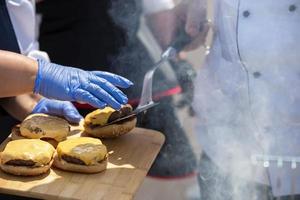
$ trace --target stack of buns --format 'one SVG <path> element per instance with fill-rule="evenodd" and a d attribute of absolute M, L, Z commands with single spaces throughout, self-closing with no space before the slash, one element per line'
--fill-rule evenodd
<path fill-rule="evenodd" d="M 96 110 L 86 116 L 84 122 L 84 131 L 86 135 L 92 137 L 87 137 L 83 136 L 79 137 L 67 138 L 70 133 L 70 126 L 66 120 L 62 118 L 45 114 L 35 114 L 29 115 L 20 125 L 13 127 L 11 138 L 13 141 L 8 142 L 6 146 L 0 155 L 0 168 L 4 171 L 13 175 L 30 176 L 39 175 L 48 172 L 53 163 L 54 167 L 67 171 L 83 173 L 97 173 L 107 169 L 107 163 L 108 155 L 106 147 L 99 138 L 110 138 L 119 136 L 129 132 L 136 124 L 136 117 L 129 118 L 117 124 L 106 125 L 108 123 L 131 113 L 132 109 L 131 105 L 124 105 L 119 112 L 109 107 Z"/>

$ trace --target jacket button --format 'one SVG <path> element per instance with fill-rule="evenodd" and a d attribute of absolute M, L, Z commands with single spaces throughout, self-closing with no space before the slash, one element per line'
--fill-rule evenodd
<path fill-rule="evenodd" d="M 297 8 L 296 5 L 290 5 L 289 7 L 289 11 L 292 12 L 294 12 L 296 9 Z"/>
<path fill-rule="evenodd" d="M 261 73 L 256 71 L 256 72 L 253 73 L 254 78 L 259 78 L 261 75 Z"/>
<path fill-rule="evenodd" d="M 243 15 L 246 19 L 250 14 L 251 13 L 247 10 L 243 12 Z"/>

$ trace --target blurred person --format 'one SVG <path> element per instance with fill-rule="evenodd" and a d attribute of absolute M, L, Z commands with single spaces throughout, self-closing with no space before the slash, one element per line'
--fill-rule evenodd
<path fill-rule="evenodd" d="M 84 66 L 84 69 L 93 70 L 104 67 L 105 70 L 125 76 L 134 81 L 134 86 L 126 91 L 130 102 L 133 106 L 137 106 L 141 94 L 143 79 L 146 72 L 153 66 L 154 62 L 144 46 L 140 41 L 137 35 L 141 15 L 146 13 L 148 19 L 155 33 L 164 32 L 164 25 L 168 26 L 169 23 L 174 23 L 175 15 L 179 15 L 179 11 L 182 11 L 181 16 L 186 18 L 184 10 L 189 9 L 184 5 L 180 5 L 181 9 L 176 10 L 176 14 L 170 11 L 174 6 L 173 0 L 149 1 L 140 1 L 132 0 L 128 1 L 114 0 L 103 0 L 105 1 L 91 0 L 84 1 L 78 0 L 74 0 L 70 1 L 66 0 L 45 0 L 37 5 L 38 10 L 42 15 L 42 19 L 40 30 L 39 41 L 42 49 L 47 51 L 53 61 L 69 65 Z M 174 102 L 174 96 L 179 94 L 183 87 L 178 86 L 178 81 L 167 73 L 164 68 L 159 68 L 155 74 L 153 84 L 153 95 L 155 100 L 161 103 L 147 111 L 147 113 L 139 118 L 138 125 L 140 127 L 148 128 L 160 131 L 166 136 L 166 140 L 157 158 L 151 168 L 148 174 L 149 176 L 161 178 L 180 178 L 196 174 L 196 159 L 186 134 L 177 116 L 176 112 L 178 109 Z M 175 33 L 178 29 L 166 30 L 165 31 L 166 35 L 156 35 L 163 48 L 166 48 L 171 41 L 171 34 Z M 191 85 L 192 78 L 186 72 L 181 78 L 182 84 Z M 185 64 L 193 72 L 192 67 L 183 61 L 178 62 L 174 61 L 173 66 L 177 65 L 179 70 L 180 62 Z M 192 32 L 191 37 L 195 37 L 199 36 L 198 23 L 197 28 Z M 178 23 L 178 28 L 184 28 L 184 24 Z M 89 110 L 81 110 L 83 114 L 91 111 Z M 193 89 L 185 87 L 185 89 Z M 169 19 L 165 18 L 167 15 Z"/>
<path fill-rule="evenodd" d="M 265 0 L 261 1 L 245 0 L 215 0 L 214 5 L 214 30 L 212 47 L 204 65 L 198 72 L 195 84 L 195 97 L 194 106 L 198 117 L 196 129 L 204 152 L 201 157 L 199 169 L 199 179 L 202 200 L 242 200 L 300 199 L 300 172 L 298 164 L 298 159 L 300 155 L 299 140 L 300 123 L 299 95 L 300 88 L 299 67 L 300 59 L 299 40 L 300 30 L 299 26 L 300 18 L 299 2 L 291 0 L 283 1 Z M 199 21 L 203 21 L 206 19 L 204 15 Z M 199 5 L 205 0 L 198 0 Z M 196 16 L 199 10 L 194 10 Z"/>
<path fill-rule="evenodd" d="M 50 63 L 47 54 L 38 50 L 38 43 L 35 37 L 35 20 L 34 1 L 20 0 L 22 1 L 6 0 L 1 0 L 0 3 L 0 50 L 0 56 L 1 80 L 3 84 L 0 90 L 0 104 L 6 111 L 19 120 L 24 119 L 28 114 L 41 112 L 61 116 L 74 123 L 78 123 L 82 117 L 73 105 L 69 101 L 77 101 L 89 103 L 97 107 L 103 107 L 108 104 L 118 109 L 120 105 L 127 102 L 127 97 L 119 90 L 115 86 L 126 88 L 132 85 L 130 81 L 122 77 L 110 73 L 98 71 L 90 72 L 78 69 Z M 8 134 L 2 134 L 2 139 L 5 139 L 9 133 L 11 126 L 17 123 L 1 109 L 1 131 Z M 16 53 L 21 53 L 31 58 L 22 56 Z"/>

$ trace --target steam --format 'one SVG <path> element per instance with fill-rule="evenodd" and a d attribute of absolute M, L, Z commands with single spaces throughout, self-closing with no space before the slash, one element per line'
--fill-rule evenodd
<path fill-rule="evenodd" d="M 195 87 L 196 95 L 194 105 L 198 114 L 198 120 L 196 126 L 196 130 L 204 150 L 212 160 L 214 164 L 218 166 L 221 178 L 226 179 L 226 183 L 222 182 L 216 185 L 216 200 L 226 199 L 224 195 L 228 198 L 235 200 L 247 199 L 260 200 L 268 197 L 268 187 L 261 184 L 269 182 L 268 176 L 266 170 L 260 162 L 255 164 L 251 159 L 251 155 L 264 154 L 268 152 L 271 141 L 263 137 L 266 130 L 262 129 L 268 119 L 265 115 L 269 114 L 266 99 L 261 95 L 259 108 L 262 109 L 262 115 L 253 112 L 253 105 L 249 104 L 249 98 L 247 76 L 245 70 L 235 61 L 228 62 L 224 60 L 218 60 L 220 53 L 217 49 L 213 49 L 207 60 L 208 65 L 205 66 L 199 71 Z M 263 90 L 260 94 L 265 94 Z"/>
<path fill-rule="evenodd" d="M 115 23 L 125 35 L 123 47 L 120 48 L 118 53 L 111 61 L 114 68 L 114 72 L 124 76 L 135 82 L 135 86 L 124 92 L 129 95 L 129 99 L 134 98 L 139 98 L 141 94 L 143 80 L 146 73 L 154 64 L 157 60 L 152 59 L 159 57 L 160 59 L 161 55 L 151 55 L 144 45 L 136 35 L 140 25 L 140 21 L 142 14 L 142 0 L 120 1 L 112 1 L 110 12 L 109 12 Z M 143 127 L 160 131 L 166 134 L 167 142 L 163 147 L 153 166 L 156 175 L 161 176 L 179 176 L 189 174 L 193 172 L 193 169 L 196 169 L 196 160 L 186 135 L 185 134 L 181 123 L 178 119 L 173 98 L 169 97 L 160 100 L 159 108 L 154 108 L 148 116 L 140 116 L 138 126 L 143 125 Z M 173 88 L 178 85 L 173 69 L 169 66 L 161 66 L 155 73 L 153 79 L 153 94 L 155 94 Z M 156 54 L 160 54 L 157 50 Z M 155 46 L 153 46 L 152 53 Z"/>
<path fill-rule="evenodd" d="M 232 49 L 223 49 L 219 46 L 213 46 L 212 52 L 207 59 L 209 66 L 205 66 L 199 71 L 195 87 L 196 92 L 194 106 L 198 113 L 198 117 L 195 130 L 198 135 L 205 151 L 215 164 L 217 164 L 220 170 L 218 176 L 222 177 L 222 182 L 218 179 L 214 189 L 215 200 L 224 200 L 226 196 L 232 200 L 260 200 L 267 199 L 269 194 L 269 188 L 261 184 L 269 182 L 268 174 L 263 166 L 258 164 L 254 165 L 251 155 L 264 154 L 270 152 L 271 144 L 279 138 L 269 137 L 265 137 L 265 133 L 271 133 L 270 127 L 275 122 L 269 118 L 270 112 L 270 102 L 262 94 L 268 93 L 269 89 L 264 87 L 263 84 L 257 86 L 259 89 L 251 98 L 257 99 L 257 95 L 261 95 L 260 100 L 253 105 L 249 102 L 249 84 L 252 85 L 247 80 L 251 74 L 244 70 L 238 62 L 238 57 L 230 55 L 233 51 Z M 115 23 L 124 33 L 124 43 L 117 56 L 111 61 L 116 68 L 114 72 L 126 76 L 130 79 L 138 83 L 142 83 L 141 71 L 145 72 L 153 65 L 153 61 L 145 51 L 144 55 L 139 49 L 132 51 L 132 39 L 137 40 L 136 32 L 139 27 L 139 21 L 142 13 L 141 6 L 142 1 L 112 1 L 110 13 Z M 236 19 L 236 16 L 226 16 L 224 22 L 220 23 L 225 26 L 225 31 L 230 32 L 232 27 L 232 18 Z M 142 84 L 134 86 L 135 91 L 131 91 L 130 97 L 140 97 Z M 235 38 L 231 38 L 233 41 L 221 41 L 222 45 L 232 47 L 235 43 Z M 179 161 L 186 162 L 180 153 L 179 155 L 174 155 L 174 160 Z M 158 117 L 156 119 L 161 119 L 169 116 L 164 113 L 156 113 Z M 160 87 L 164 87 L 164 82 L 160 83 L 154 80 L 154 84 Z M 140 68 L 135 68 L 129 69 L 128 66 L 138 65 L 135 63 L 139 63 Z M 181 143 L 179 136 L 174 135 L 176 142 Z M 169 145 L 167 148 L 176 148 L 176 146 Z M 160 122 L 156 121 L 158 129 Z M 166 77 L 159 77 L 160 81 Z M 227 59 L 218 59 L 225 56 Z M 231 14 L 237 12 L 232 10 Z M 260 110 L 260 112 L 255 112 L 255 110 Z M 221 40 L 225 38 L 217 38 Z M 225 16 L 218 16 L 221 18 Z M 175 123 L 181 123 L 177 121 Z"/>

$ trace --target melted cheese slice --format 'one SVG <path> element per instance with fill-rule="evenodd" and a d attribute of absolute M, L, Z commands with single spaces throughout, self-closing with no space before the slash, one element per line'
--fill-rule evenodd
<path fill-rule="evenodd" d="M 46 138 L 52 138 L 57 141 L 61 141 L 65 140 L 70 130 L 69 125 L 67 121 L 61 118 L 44 114 L 33 114 L 29 116 L 21 123 L 20 130 L 21 135 L 27 138 L 35 139 Z"/>
<path fill-rule="evenodd" d="M 107 152 L 106 146 L 102 144 L 102 142 L 98 139 L 93 138 L 89 137 L 80 137 L 76 138 L 71 138 L 59 143 L 57 147 L 57 152 L 60 159 L 62 155 L 65 155 L 73 157 L 81 160 L 87 165 L 94 165 L 98 162 L 103 160 L 106 156 Z"/>
<path fill-rule="evenodd" d="M 52 145 L 44 141 L 37 139 L 19 139 L 21 140 L 17 140 L 8 142 L 4 150 L 1 154 L 1 163 L 4 164 L 9 161 L 12 160 L 18 159 L 25 160 L 31 160 L 35 162 L 39 165 L 44 165 L 48 164 L 51 160 L 55 151 L 55 150 Z"/>
<path fill-rule="evenodd" d="M 95 125 L 101 125 L 101 126 L 105 125 L 108 121 L 108 120 L 112 113 L 116 111 L 116 110 L 110 107 L 106 107 L 103 109 L 98 109 L 92 112 L 87 115 L 86 115 L 85 119 L 85 123 Z"/>

